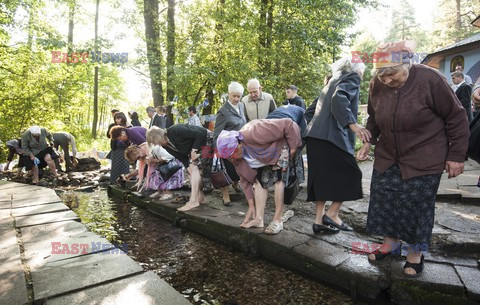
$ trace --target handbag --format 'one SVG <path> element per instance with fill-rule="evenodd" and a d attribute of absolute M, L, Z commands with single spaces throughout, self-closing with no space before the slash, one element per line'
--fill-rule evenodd
<path fill-rule="evenodd" d="M 172 160 L 157 167 L 157 171 L 158 170 L 163 181 L 168 181 L 176 172 L 182 168 L 182 166 L 178 162 L 174 162 L 175 159 L 172 159 Z"/>
<path fill-rule="evenodd" d="M 223 164 L 223 160 L 221 158 L 217 158 L 215 164 L 214 169 L 210 176 L 213 187 L 217 189 L 230 185 L 233 182 L 226 171 L 226 169 Z M 218 167 L 219 163 L 220 165 L 220 170 Z"/>
<path fill-rule="evenodd" d="M 467 156 L 472 159 L 480 163 L 480 112 L 479 112 L 474 119 L 470 124 L 470 131 L 469 144 L 467 152 Z"/>
<path fill-rule="evenodd" d="M 287 175 L 284 190 L 284 204 L 287 205 L 291 205 L 296 198 L 298 194 L 300 191 L 300 187 L 298 177 L 297 178 L 295 163 L 294 166 L 294 173 L 292 176 L 290 172 L 291 167 L 290 165 L 287 169 Z"/>

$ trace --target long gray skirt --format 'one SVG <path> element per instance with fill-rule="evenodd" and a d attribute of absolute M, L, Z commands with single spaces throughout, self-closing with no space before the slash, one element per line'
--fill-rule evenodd
<path fill-rule="evenodd" d="M 435 200 L 441 177 L 441 174 L 436 174 L 420 176 L 404 180 L 402 178 L 398 164 L 393 164 L 385 173 L 381 174 L 374 169 L 372 176 L 370 201 L 367 222 L 367 230 L 370 234 L 401 239 L 409 244 L 428 244 L 431 239 L 434 222 Z"/>
<path fill-rule="evenodd" d="M 115 184 L 118 177 L 123 174 L 128 174 L 129 172 L 129 163 L 124 157 L 125 148 L 118 148 L 111 151 L 111 158 L 112 164 L 111 162 L 110 182 L 111 184 Z"/>

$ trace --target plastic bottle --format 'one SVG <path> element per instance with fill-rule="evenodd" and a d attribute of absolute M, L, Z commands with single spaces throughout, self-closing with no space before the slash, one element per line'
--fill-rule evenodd
<path fill-rule="evenodd" d="M 289 150 L 287 145 L 286 145 L 282 148 L 280 157 L 279 159 L 278 164 L 281 168 L 287 168 L 289 163 Z"/>

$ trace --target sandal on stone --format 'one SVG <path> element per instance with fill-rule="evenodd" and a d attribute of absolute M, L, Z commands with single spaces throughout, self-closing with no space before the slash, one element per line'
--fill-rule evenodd
<path fill-rule="evenodd" d="M 400 242 L 398 243 L 394 243 L 399 246 L 395 247 L 394 249 L 392 244 L 392 250 L 388 252 L 383 252 L 378 249 L 378 253 L 370 253 L 368 254 L 373 254 L 375 255 L 375 259 L 373 260 L 368 257 L 368 261 L 371 263 L 374 263 L 382 260 L 391 255 L 394 256 L 401 256 L 402 248 L 402 243 Z"/>
<path fill-rule="evenodd" d="M 406 262 L 403 268 L 404 268 L 404 272 L 403 273 L 405 277 L 410 278 L 416 278 L 420 276 L 424 268 L 424 257 L 422 254 L 420 263 L 411 263 L 407 261 Z M 414 274 L 409 274 L 405 273 L 405 270 L 406 268 L 410 268 L 414 269 L 416 273 Z"/>
<path fill-rule="evenodd" d="M 161 201 L 170 200 L 173 198 L 173 194 L 163 194 L 160 198 L 159 200 Z"/>
<path fill-rule="evenodd" d="M 156 192 L 151 195 L 150 196 L 151 199 L 156 198 L 163 196 L 161 192 Z"/>
<path fill-rule="evenodd" d="M 277 234 L 283 230 L 283 222 L 281 221 L 272 221 L 265 230 L 265 234 L 269 234 L 272 235 Z"/>

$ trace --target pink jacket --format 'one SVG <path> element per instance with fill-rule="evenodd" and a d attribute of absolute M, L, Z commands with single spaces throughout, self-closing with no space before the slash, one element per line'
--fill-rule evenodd
<path fill-rule="evenodd" d="M 265 164 L 272 165 L 276 164 L 279 158 L 282 148 L 286 145 L 291 149 L 300 147 L 302 143 L 300 133 L 300 129 L 298 125 L 290 119 L 270 119 L 254 120 L 245 125 L 239 132 L 243 135 L 243 139 L 241 142 L 252 158 L 254 158 Z M 252 169 L 243 158 L 232 162 L 235 165 L 237 173 L 240 177 L 240 184 L 244 191 L 247 200 L 254 198 L 253 189 L 257 173 L 257 169 Z"/>

